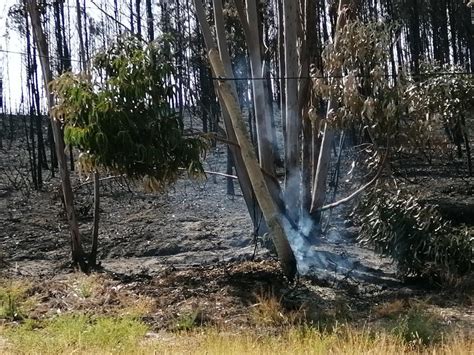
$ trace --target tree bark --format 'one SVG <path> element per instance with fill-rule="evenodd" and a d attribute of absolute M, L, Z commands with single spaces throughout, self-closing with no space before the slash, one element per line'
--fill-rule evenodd
<path fill-rule="evenodd" d="M 153 41 L 154 37 L 154 22 L 152 9 L 152 5 L 151 0 L 146 0 L 146 6 L 147 24 L 147 28 L 148 40 L 149 42 Z"/>
<path fill-rule="evenodd" d="M 142 31 L 141 24 L 141 0 L 135 0 L 136 15 L 137 23 L 137 34 L 138 38 L 142 38 L 141 31 Z"/>
<path fill-rule="evenodd" d="M 271 121 L 268 111 L 265 110 L 265 92 L 264 81 L 260 79 L 263 77 L 262 65 L 261 38 L 258 27 L 258 18 L 256 0 L 247 0 L 247 6 L 246 17 L 241 0 L 235 0 L 240 19 L 243 26 L 245 38 L 247 43 L 250 61 L 251 78 L 259 78 L 256 80 L 251 80 L 253 91 L 254 109 L 256 124 L 257 141 L 259 162 L 262 168 L 269 174 L 275 177 L 275 165 L 274 167 L 275 158 L 273 149 Z"/>
<path fill-rule="evenodd" d="M 98 238 L 99 231 L 100 213 L 100 179 L 99 172 L 95 171 L 93 175 L 94 187 L 94 206 L 93 223 L 92 242 L 91 251 L 89 257 L 89 264 L 92 268 L 97 266 Z"/>
<path fill-rule="evenodd" d="M 76 0 L 76 13 L 77 23 L 79 42 L 80 64 L 80 70 L 83 71 L 85 70 L 85 62 L 86 64 L 85 51 L 84 42 L 82 30 L 82 16 L 81 9 L 80 0 Z"/>

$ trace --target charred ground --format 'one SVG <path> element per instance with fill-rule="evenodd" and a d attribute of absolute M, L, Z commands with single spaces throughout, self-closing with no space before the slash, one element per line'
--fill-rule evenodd
<path fill-rule="evenodd" d="M 336 211 L 331 216 L 331 224 L 321 245 L 321 249 L 341 259 L 353 259 L 356 270 L 364 270 L 369 277 L 360 278 L 351 270 L 344 272 L 333 270 L 301 278 L 294 284 L 289 284 L 280 272 L 276 261 L 254 238 L 250 219 L 241 196 L 226 196 L 226 181 L 224 177 L 208 175 L 207 179 L 191 180 L 184 178 L 162 195 L 145 193 L 141 186 L 116 178 L 103 181 L 99 255 L 103 269 L 94 276 L 98 285 L 93 286 L 94 298 L 78 297 L 76 274 L 69 264 L 69 238 L 56 178 L 47 178 L 44 190 L 37 193 L 28 188 L 27 164 L 21 142 L 17 141 L 8 149 L 1 150 L 0 211 L 0 235 L 2 274 L 10 280 L 23 280 L 34 285 L 29 290 L 39 301 L 34 313 L 36 317 L 44 317 L 53 312 L 84 311 L 107 314 L 124 305 L 145 298 L 148 306 L 142 317 L 156 329 L 174 328 L 184 316 L 199 324 L 229 324 L 243 326 L 252 323 L 252 307 L 259 302 L 259 297 L 272 295 L 280 300 L 286 311 L 302 310 L 311 322 L 332 321 L 340 319 L 358 323 L 377 322 L 382 318 L 377 310 L 383 303 L 400 302 L 404 308 L 420 301 L 434 312 L 442 315 L 443 322 L 455 324 L 456 328 L 472 328 L 474 317 L 472 310 L 472 291 L 458 288 L 455 294 L 419 281 L 397 279 L 395 265 L 356 243 L 357 228 L 348 217 L 348 209 Z M 455 162 L 448 166 L 427 164 L 421 160 L 413 159 L 394 168 L 395 172 L 409 187 L 423 193 L 423 200 L 440 204 L 442 213 L 456 223 L 472 224 L 473 198 L 473 180 L 468 178 L 461 162 Z M 92 209 L 92 186 L 74 174 L 74 184 L 81 231 L 86 244 L 91 233 Z M 223 171 L 225 162 L 225 147 L 219 146 L 207 156 L 206 170 Z M 353 187 L 343 181 L 340 195 L 344 196 Z"/>

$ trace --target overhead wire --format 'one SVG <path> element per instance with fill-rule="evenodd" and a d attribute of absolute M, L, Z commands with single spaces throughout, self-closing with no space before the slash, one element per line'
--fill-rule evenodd
<path fill-rule="evenodd" d="M 253 81 L 273 79 L 274 80 L 293 80 L 316 79 L 343 79 L 347 77 L 343 75 L 312 75 L 308 76 L 293 76 L 289 77 L 285 76 L 257 77 L 211 77 L 211 80 L 222 81 Z M 464 71 L 450 72 L 452 71 L 439 71 L 441 72 L 423 73 L 414 74 L 412 73 L 406 75 L 410 77 L 431 77 L 454 76 L 473 76 L 474 72 Z M 51 56 L 53 55 L 46 56 L 36 53 L 37 57 L 45 57 L 56 60 L 68 60 L 79 63 L 80 60 L 67 57 Z M 8 50 L 0 48 L 0 52 L 5 53 L 17 54 L 18 55 L 27 56 L 26 52 Z M 383 77 L 391 77 L 398 78 L 404 75 L 402 74 L 384 74 Z M 366 75 L 353 75 L 358 78 L 372 78 L 372 76 Z"/>
<path fill-rule="evenodd" d="M 274 80 L 293 80 L 316 79 L 343 79 L 348 76 L 342 75 L 313 75 L 311 76 L 298 76 L 288 77 L 284 76 L 258 77 L 212 77 L 211 80 L 222 81 L 252 81 L 273 79 Z M 415 74 L 409 74 L 406 76 L 415 77 L 430 77 L 453 76 L 463 76 L 467 75 L 470 76 L 474 75 L 474 72 L 451 72 L 446 71 L 446 72 L 421 73 Z M 383 77 L 394 77 L 398 78 L 403 75 L 397 74 L 384 74 Z M 357 78 L 372 78 L 372 76 L 366 75 L 353 75 Z"/>

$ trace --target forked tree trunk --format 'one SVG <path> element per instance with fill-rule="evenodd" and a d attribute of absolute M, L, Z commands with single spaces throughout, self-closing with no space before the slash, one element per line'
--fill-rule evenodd
<path fill-rule="evenodd" d="M 235 88 L 233 88 L 229 81 L 222 80 L 218 84 L 218 89 L 221 97 L 230 117 L 241 152 L 243 161 L 247 170 L 256 197 L 273 238 L 276 250 L 283 270 L 288 278 L 293 279 L 296 273 L 296 261 L 292 250 L 288 242 L 285 229 L 285 218 L 280 212 L 272 198 L 251 143 L 248 134 L 242 115 Z M 208 49 L 208 56 L 213 70 L 216 77 L 224 77 L 232 73 L 227 73 L 218 50 L 215 45 L 201 0 L 194 0 L 198 20 L 205 38 Z"/>
<path fill-rule="evenodd" d="M 266 101 L 268 91 L 265 87 L 265 83 L 263 79 L 264 73 L 262 63 L 261 42 L 262 38 L 259 33 L 257 8 L 254 0 L 247 2 L 247 12 L 241 0 L 235 0 L 236 5 L 244 32 L 250 57 L 250 63 L 252 82 L 252 92 L 256 126 L 257 137 L 256 144 L 258 150 L 260 165 L 264 172 L 264 176 L 272 197 L 279 209 L 281 213 L 288 214 L 283 200 L 280 186 L 276 176 L 275 166 L 276 156 L 274 136 L 276 137 L 275 127 L 272 127 L 272 119 L 270 115 L 270 111 Z"/>
<path fill-rule="evenodd" d="M 72 257 L 74 264 L 78 265 L 82 271 L 87 271 L 87 265 L 85 261 L 78 225 L 74 208 L 73 193 L 65 153 L 65 146 L 61 128 L 61 124 L 59 120 L 53 118 L 50 113 L 52 128 L 56 149 L 56 156 L 57 156 L 64 200 L 71 237 Z M 49 58 L 49 51 L 45 36 L 41 24 L 40 14 L 35 0 L 28 0 L 27 5 L 27 9 L 30 16 L 32 25 L 34 38 L 38 49 L 44 82 L 44 86 L 47 98 L 48 107 L 50 112 L 54 104 L 53 97 L 49 89 L 49 84 L 52 80 L 52 75 Z"/>

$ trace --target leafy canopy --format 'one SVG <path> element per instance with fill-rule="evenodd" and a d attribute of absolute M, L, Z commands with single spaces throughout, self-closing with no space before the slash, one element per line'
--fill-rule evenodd
<path fill-rule="evenodd" d="M 202 173 L 200 155 L 205 148 L 205 142 L 199 138 L 185 136 L 182 122 L 176 113 L 169 107 L 169 102 L 173 95 L 172 77 L 174 72 L 169 53 L 155 43 L 145 45 L 136 38 L 120 38 L 108 49 L 98 54 L 93 61 L 92 74 L 89 76 L 66 73 L 52 83 L 52 90 L 58 101 L 52 113 L 64 122 L 64 133 L 66 142 L 81 149 L 80 167 L 87 172 L 100 166 L 135 178 L 148 177 L 155 189 L 174 181 L 178 177 L 179 169 L 184 168 L 190 173 Z"/>
<path fill-rule="evenodd" d="M 395 73 L 389 73 L 385 63 L 389 62 L 393 36 L 397 31 L 397 24 L 367 23 L 350 20 L 339 34 L 339 44 L 337 48 L 329 43 L 323 51 L 324 66 L 328 74 L 341 72 L 343 77 L 327 78 L 316 68 L 312 67 L 314 103 L 334 101 L 338 104 L 336 109 L 329 113 L 327 122 L 335 127 L 367 133 L 362 137 L 363 149 L 356 153 L 353 165 L 367 170 L 379 165 L 383 153 L 390 155 L 397 151 L 434 149 L 436 144 L 443 148 L 443 141 L 439 139 L 445 128 L 467 132 L 467 119 L 472 117 L 474 106 L 474 80 L 472 75 L 459 75 L 464 69 L 423 63 L 419 75 L 411 75 L 408 69 L 403 67 Z M 360 241 L 375 247 L 378 252 L 390 257 L 397 263 L 400 274 L 404 276 L 421 276 L 447 282 L 451 276 L 462 276 L 474 270 L 474 240 L 467 230 L 456 228 L 444 220 L 435 207 L 419 202 L 417 192 L 399 190 L 404 184 L 395 184 L 388 178 L 385 184 L 378 182 L 359 204 L 356 213 L 360 227 Z M 317 128 L 322 120 L 316 107 L 310 111 L 310 117 Z"/>

